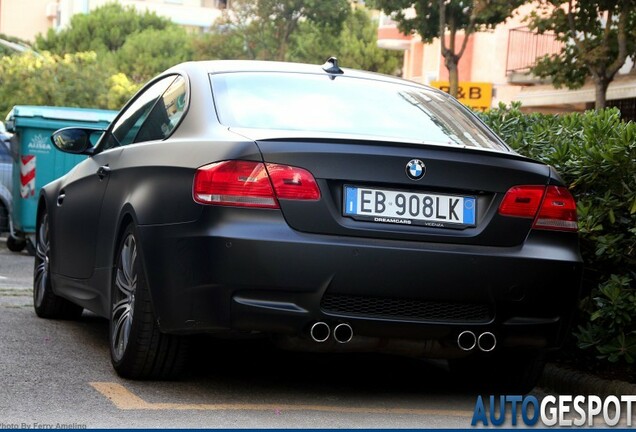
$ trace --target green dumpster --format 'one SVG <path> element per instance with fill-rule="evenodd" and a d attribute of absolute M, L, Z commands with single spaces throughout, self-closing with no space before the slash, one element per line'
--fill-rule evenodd
<path fill-rule="evenodd" d="M 10 143 L 14 161 L 13 172 L 13 209 L 12 216 L 13 228 L 7 243 L 9 250 L 20 251 L 26 246 L 30 254 L 34 253 L 34 236 L 38 195 L 41 187 L 65 174 L 86 156 L 63 153 L 54 150 L 50 141 L 51 134 L 58 129 L 66 127 L 85 127 L 106 128 L 116 115 L 116 111 L 92 109 L 39 106 L 14 106 L 7 116 L 6 121 L 7 130 L 14 133 Z"/>

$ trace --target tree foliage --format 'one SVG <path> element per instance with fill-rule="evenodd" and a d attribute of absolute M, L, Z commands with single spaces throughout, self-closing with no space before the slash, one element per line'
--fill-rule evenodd
<path fill-rule="evenodd" d="M 356 8 L 347 18 L 343 25 L 342 31 L 338 34 L 325 33 L 322 29 L 308 23 L 304 23 L 292 40 L 290 51 L 289 60 L 297 62 L 316 63 L 322 62 L 331 56 L 339 57 L 341 66 L 383 73 L 394 74 L 400 70 L 403 56 L 403 52 L 382 49 L 377 46 L 377 26 L 371 19 L 367 11 L 362 8 Z"/>
<path fill-rule="evenodd" d="M 243 33 L 225 24 L 223 25 L 214 25 L 209 33 L 197 36 L 192 40 L 193 60 L 225 60 L 230 59 L 241 60 L 253 58 L 248 53 L 245 45 L 246 41 Z"/>
<path fill-rule="evenodd" d="M 390 15 L 398 24 L 399 29 L 405 34 L 418 33 L 424 42 L 430 42 L 436 38 L 440 38 L 441 54 L 445 60 L 445 65 L 449 72 L 450 90 L 451 95 L 457 96 L 458 84 L 458 64 L 466 49 L 470 36 L 475 32 L 493 28 L 498 24 L 506 20 L 516 8 L 525 2 L 525 0 L 370 0 L 369 4 L 380 9 L 385 13 Z M 461 43 L 458 36 L 460 32 L 464 35 Z"/>
<path fill-rule="evenodd" d="M 634 36 L 636 32 L 636 0 L 542 0 L 541 6 L 528 17 L 530 27 L 542 33 L 548 31 L 554 32 L 558 40 L 563 41 L 563 48 L 559 53 L 542 57 L 532 70 L 535 75 L 545 78 L 549 77 L 557 88 L 564 86 L 573 89 L 581 87 L 589 76 L 594 81 L 596 94 L 595 103 L 596 110 L 606 107 L 606 93 L 609 85 L 625 62 L 628 56 L 633 54 L 636 47 Z"/>
<path fill-rule="evenodd" d="M 214 45 L 219 46 L 216 42 L 222 39 L 232 41 L 232 46 L 238 48 L 242 38 L 242 52 L 238 53 L 240 57 L 251 59 L 284 61 L 289 59 L 288 51 L 291 39 L 305 23 L 318 27 L 328 35 L 332 34 L 339 35 L 344 22 L 350 13 L 350 6 L 348 0 L 233 0 L 232 5 L 232 10 L 226 13 L 215 25 L 219 29 L 215 35 Z"/>
<path fill-rule="evenodd" d="M 377 43 L 377 26 L 371 19 L 368 12 L 363 8 L 358 8 L 351 12 L 347 12 L 345 20 L 340 24 L 340 30 L 333 27 L 334 23 L 319 23 L 309 20 L 301 20 L 287 42 L 285 60 L 294 62 L 321 63 L 331 56 L 338 56 L 343 66 L 391 74 L 397 73 L 401 65 L 402 53 L 378 48 Z M 232 3 L 236 8 L 231 16 L 225 15 L 210 33 L 196 37 L 193 42 L 194 59 L 245 59 L 276 60 L 278 55 L 271 47 L 276 47 L 277 34 L 273 28 L 254 24 L 255 18 L 250 14 L 256 12 L 255 1 L 244 0 L 242 4 Z"/>
<path fill-rule="evenodd" d="M 0 112 L 5 114 L 15 105 L 40 105 L 118 109 L 132 94 L 137 88 L 99 63 L 95 52 L 70 54 L 60 56 L 47 53 L 38 56 L 30 51 L 23 54 L 0 58 Z"/>
<path fill-rule="evenodd" d="M 301 20 L 311 23 L 325 31 L 339 33 L 346 18 L 351 10 L 348 0 L 257 0 L 254 4 L 254 15 L 258 18 L 252 23 L 259 27 L 259 33 L 265 36 L 261 41 L 266 43 L 265 49 L 274 60 L 285 61 L 290 38 L 297 29 Z"/>
<path fill-rule="evenodd" d="M 116 70 L 129 76 L 134 82 L 141 83 L 146 82 L 154 76 L 176 64 L 192 59 L 193 51 L 190 37 L 185 30 L 179 27 L 170 27 L 164 30 L 148 29 L 130 36 L 119 50 L 114 54 Z"/>
<path fill-rule="evenodd" d="M 37 35 L 35 45 L 38 50 L 44 50 L 61 55 L 69 53 L 93 51 L 99 53 L 116 51 L 122 47 L 130 36 L 148 29 L 161 30 L 176 26 L 169 19 L 161 17 L 152 12 L 138 12 L 133 6 L 125 7 L 113 2 L 97 8 L 86 14 L 77 14 L 72 17 L 68 27 L 58 32 L 50 28 L 45 36 Z"/>

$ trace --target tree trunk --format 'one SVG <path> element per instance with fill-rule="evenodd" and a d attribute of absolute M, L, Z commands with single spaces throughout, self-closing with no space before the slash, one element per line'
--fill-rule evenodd
<path fill-rule="evenodd" d="M 595 81 L 595 110 L 600 110 L 606 108 L 606 95 L 610 80 L 606 78 L 600 78 Z"/>
<path fill-rule="evenodd" d="M 281 40 L 279 45 L 277 54 L 276 56 L 276 60 L 281 62 L 285 61 L 286 54 L 287 48 L 287 41 L 285 40 Z"/>
<path fill-rule="evenodd" d="M 451 54 L 445 61 L 449 74 L 449 94 L 454 97 L 457 97 L 458 93 L 458 59 L 455 58 L 455 56 Z"/>

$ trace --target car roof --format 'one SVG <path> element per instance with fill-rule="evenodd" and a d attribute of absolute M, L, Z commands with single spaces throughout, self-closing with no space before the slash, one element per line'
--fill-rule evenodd
<path fill-rule="evenodd" d="M 204 72 L 209 74 L 241 72 L 269 72 L 292 73 L 321 74 L 328 74 L 322 67 L 322 65 L 299 63 L 253 60 L 210 60 L 208 61 L 196 61 L 181 63 L 166 71 L 183 70 L 187 72 Z M 430 88 L 417 83 L 392 76 L 373 72 L 364 71 L 342 67 L 343 76 L 377 80 L 410 86 Z M 337 77 L 341 74 L 331 74 Z"/>

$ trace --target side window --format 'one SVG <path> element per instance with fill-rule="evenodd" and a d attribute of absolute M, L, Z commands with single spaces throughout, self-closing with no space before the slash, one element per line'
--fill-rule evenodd
<path fill-rule="evenodd" d="M 112 128 L 112 133 L 105 145 L 104 149 L 127 145 L 135 141 L 135 138 L 138 134 L 142 125 L 150 113 L 153 107 L 157 101 L 175 79 L 175 76 L 168 76 L 155 83 L 141 94 L 137 98 L 123 113 Z"/>
<path fill-rule="evenodd" d="M 174 81 L 157 101 L 139 130 L 139 131 L 133 142 L 139 142 L 164 139 L 169 136 L 177 125 L 185 110 L 187 103 L 187 98 L 186 83 L 184 77 L 178 77 Z"/>

